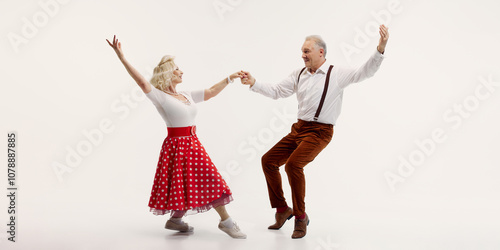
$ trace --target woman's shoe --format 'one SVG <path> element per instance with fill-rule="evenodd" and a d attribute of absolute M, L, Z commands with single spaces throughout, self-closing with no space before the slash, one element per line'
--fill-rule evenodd
<path fill-rule="evenodd" d="M 218 228 L 226 233 L 233 238 L 242 239 L 246 239 L 247 235 L 242 232 L 241 231 L 238 226 L 234 221 L 232 227 L 228 227 L 224 226 L 222 223 L 219 223 Z"/>
<path fill-rule="evenodd" d="M 181 232 L 193 232 L 194 228 L 188 225 L 188 224 L 181 220 L 178 221 L 180 222 L 174 222 L 174 221 L 170 219 L 166 222 L 165 227 L 166 229 L 175 230 Z"/>

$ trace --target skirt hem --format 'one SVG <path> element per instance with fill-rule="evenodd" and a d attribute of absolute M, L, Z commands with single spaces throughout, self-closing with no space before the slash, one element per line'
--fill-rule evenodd
<path fill-rule="evenodd" d="M 151 212 L 155 215 L 160 215 L 171 214 L 171 215 L 175 212 L 182 211 L 186 211 L 185 215 L 184 216 L 197 214 L 209 211 L 210 209 L 229 204 L 229 203 L 233 201 L 233 198 L 231 194 L 222 194 L 221 197 L 205 205 L 193 208 L 186 210 L 174 210 L 158 209 L 150 207 L 150 212 Z"/>

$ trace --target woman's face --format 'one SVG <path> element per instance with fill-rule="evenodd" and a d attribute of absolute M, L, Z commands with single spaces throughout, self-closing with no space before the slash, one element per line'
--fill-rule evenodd
<path fill-rule="evenodd" d="M 177 84 L 181 83 L 182 81 L 182 77 L 183 73 L 179 68 L 177 65 L 176 68 L 173 72 L 172 83 Z"/>

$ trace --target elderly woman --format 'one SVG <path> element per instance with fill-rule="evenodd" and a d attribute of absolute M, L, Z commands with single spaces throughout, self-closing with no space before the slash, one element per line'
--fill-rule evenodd
<path fill-rule="evenodd" d="M 170 214 L 170 218 L 166 223 L 165 228 L 182 232 L 192 232 L 193 228 L 182 220 L 183 216 L 207 211 L 214 207 L 222 219 L 217 227 L 233 238 L 247 238 L 227 213 L 225 206 L 233 200 L 231 191 L 199 141 L 195 132 L 196 103 L 208 100 L 220 93 L 226 86 L 236 78 L 241 78 L 241 72 L 234 73 L 208 89 L 196 91 L 177 92 L 176 86 L 182 82 L 183 73 L 174 62 L 174 57 L 165 55 L 154 69 L 154 73 L 149 83 L 125 58 L 121 48 L 121 44 L 114 35 L 113 42 L 107 41 L 114 50 L 130 75 L 156 107 L 167 126 L 168 135 L 163 142 L 157 166 L 149 203 L 150 211 L 157 215 Z"/>

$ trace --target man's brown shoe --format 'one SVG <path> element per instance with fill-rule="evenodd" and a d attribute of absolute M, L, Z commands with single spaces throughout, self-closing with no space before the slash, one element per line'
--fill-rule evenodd
<path fill-rule="evenodd" d="M 284 212 L 280 213 L 276 212 L 275 216 L 276 222 L 276 223 L 268 227 L 268 229 L 274 230 L 278 230 L 279 229 L 283 226 L 285 222 L 293 217 L 292 210 L 289 206 Z"/>
<path fill-rule="evenodd" d="M 307 226 L 309 223 L 309 219 L 306 213 L 306 217 L 303 219 L 295 219 L 295 228 L 293 233 L 291 237 L 294 239 L 301 238 L 305 236 L 307 231 Z"/>

